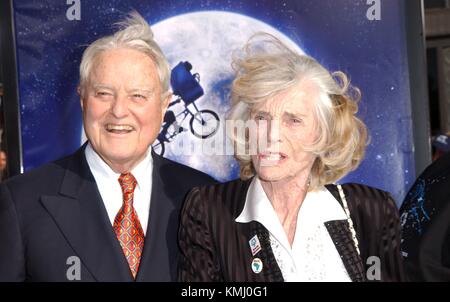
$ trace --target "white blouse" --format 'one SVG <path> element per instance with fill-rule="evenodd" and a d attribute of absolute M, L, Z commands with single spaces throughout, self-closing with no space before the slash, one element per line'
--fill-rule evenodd
<path fill-rule="evenodd" d="M 329 191 L 324 187 L 320 190 L 312 192 L 308 192 L 300 208 L 298 215 L 295 236 L 291 247 L 283 228 L 273 207 L 263 189 L 259 180 L 256 176 L 250 185 L 243 210 L 235 222 L 244 223 L 258 221 L 269 231 L 271 246 L 276 260 L 285 281 L 351 281 L 338 252 L 325 226 L 324 222 L 335 220 L 346 220 L 347 216 L 339 203 Z"/>

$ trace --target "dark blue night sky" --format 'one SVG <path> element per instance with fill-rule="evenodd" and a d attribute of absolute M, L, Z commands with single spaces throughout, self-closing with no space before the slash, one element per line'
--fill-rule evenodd
<path fill-rule="evenodd" d="M 85 46 L 101 36 L 112 33 L 111 24 L 122 19 L 131 9 L 135 9 L 153 24 L 173 16 L 190 12 L 213 10 L 233 12 L 249 16 L 269 24 L 289 37 L 305 51 L 331 70 L 342 70 L 350 76 L 353 84 L 361 89 L 363 97 L 359 114 L 368 126 L 371 139 L 365 160 L 359 168 L 344 180 L 368 184 L 391 192 L 399 204 L 415 177 L 413 156 L 412 131 L 404 20 L 403 14 L 405 1 L 381 0 L 381 20 L 369 21 L 366 17 L 366 12 L 369 7 L 366 0 L 311 0 L 271 1 L 267 0 L 249 1 L 150 1 L 146 0 L 110 1 L 81 0 L 81 21 L 70 21 L 66 19 L 67 1 L 55 0 L 38 1 L 14 0 L 18 59 L 24 169 L 28 170 L 71 153 L 79 147 L 81 112 L 76 92 L 79 62 Z"/>

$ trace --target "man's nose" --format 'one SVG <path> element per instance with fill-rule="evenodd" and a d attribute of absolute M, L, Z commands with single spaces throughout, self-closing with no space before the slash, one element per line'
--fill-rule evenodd
<path fill-rule="evenodd" d="M 128 106 L 129 101 L 127 96 L 125 95 L 118 94 L 114 99 L 114 100 L 111 106 L 111 111 L 113 115 L 117 118 L 122 118 L 127 116 L 128 114 Z"/>

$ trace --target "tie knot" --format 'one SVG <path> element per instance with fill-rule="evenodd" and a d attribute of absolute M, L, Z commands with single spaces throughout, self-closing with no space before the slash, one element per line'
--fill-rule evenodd
<path fill-rule="evenodd" d="M 128 193 L 133 193 L 136 186 L 137 182 L 135 178 L 130 172 L 121 174 L 118 180 L 122 189 L 122 191 L 124 194 Z"/>

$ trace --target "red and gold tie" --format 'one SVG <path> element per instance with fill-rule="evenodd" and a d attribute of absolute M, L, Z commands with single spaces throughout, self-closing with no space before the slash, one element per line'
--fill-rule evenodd
<path fill-rule="evenodd" d="M 121 186 L 123 194 L 123 204 L 115 218 L 113 227 L 129 265 L 133 277 L 136 278 L 144 245 L 144 234 L 137 214 L 133 206 L 133 200 L 134 190 L 137 183 L 135 177 L 130 173 L 124 173 L 126 174 L 121 174 L 118 180 Z"/>

